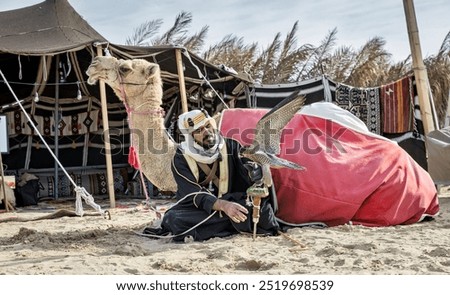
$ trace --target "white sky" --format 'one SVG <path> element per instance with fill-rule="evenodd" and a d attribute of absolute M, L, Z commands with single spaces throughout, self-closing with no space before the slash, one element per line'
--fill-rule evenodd
<path fill-rule="evenodd" d="M 69 0 L 70 4 L 101 34 L 112 43 L 124 44 L 127 37 L 131 36 L 136 28 L 148 20 L 163 19 L 163 24 L 159 34 L 172 26 L 176 16 L 182 11 L 190 12 L 193 16 L 191 30 L 196 33 L 205 25 L 210 26 L 206 41 L 205 48 L 221 40 L 229 34 L 244 38 L 245 45 L 255 42 L 265 48 L 279 31 L 284 37 L 292 28 L 295 22 L 299 21 L 297 36 L 298 45 L 309 43 L 317 46 L 333 28 L 337 28 L 337 45 L 346 45 L 358 49 L 371 38 L 378 36 L 383 37 L 386 42 L 385 48 L 393 55 L 393 60 L 398 61 L 405 59 L 410 52 L 403 4 L 403 0 L 377 0 L 373 1 L 351 0 L 277 0 L 109 0 Z M 423 57 L 437 53 L 445 37 L 450 30 L 450 0 L 414 0 L 416 14 Z M 0 0 L 0 11 L 20 8 L 42 2 L 44 0 Z"/>

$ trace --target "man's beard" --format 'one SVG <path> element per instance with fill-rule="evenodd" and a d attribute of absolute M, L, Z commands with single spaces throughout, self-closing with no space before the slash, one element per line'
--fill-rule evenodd
<path fill-rule="evenodd" d="M 205 135 L 202 142 L 202 146 L 205 150 L 209 150 L 210 148 L 214 147 L 214 146 L 217 142 L 217 136 L 215 132 L 213 130 L 213 132 L 206 134 Z"/>

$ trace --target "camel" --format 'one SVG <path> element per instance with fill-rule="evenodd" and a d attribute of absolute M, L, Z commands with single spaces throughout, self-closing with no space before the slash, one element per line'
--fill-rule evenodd
<path fill-rule="evenodd" d="M 286 159 L 299 163 L 308 168 L 306 172 L 289 169 L 275 169 L 273 176 L 278 204 L 277 217 L 291 225 L 318 222 L 331 226 L 348 223 L 372 226 L 382 226 L 415 223 L 427 214 L 433 216 L 439 211 L 436 189 L 430 175 L 416 163 L 398 144 L 378 135 L 369 132 L 364 123 L 349 112 L 342 109 L 332 103 L 319 102 L 304 107 L 291 121 L 290 134 L 285 139 L 285 144 L 279 155 Z M 101 80 L 108 84 L 123 103 L 127 110 L 132 144 L 139 156 L 141 172 L 160 190 L 174 192 L 178 189 L 171 172 L 171 164 L 177 145 L 168 135 L 163 123 L 164 112 L 161 107 L 163 94 L 160 67 L 143 59 L 120 60 L 110 56 L 94 58 L 87 71 L 88 83 L 92 85 Z M 268 110 L 259 109 L 231 109 L 223 112 L 220 119 L 221 132 L 226 132 L 238 126 L 253 127 Z M 303 148 L 293 150 L 301 139 Z M 243 131 L 236 135 L 244 142 Z"/>
<path fill-rule="evenodd" d="M 131 143 L 137 153 L 141 170 L 150 182 L 161 190 L 174 192 L 178 189 L 171 172 L 171 161 L 176 151 L 177 143 L 170 139 L 164 126 L 164 112 L 161 107 L 163 94 L 161 74 L 159 65 L 142 59 L 124 60 L 109 56 L 95 58 L 87 70 L 88 82 L 91 86 L 100 79 L 110 86 L 118 97 L 124 104 L 127 110 L 132 143 Z"/>

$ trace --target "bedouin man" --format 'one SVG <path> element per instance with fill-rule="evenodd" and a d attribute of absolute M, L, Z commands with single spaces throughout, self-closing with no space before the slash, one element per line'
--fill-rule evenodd
<path fill-rule="evenodd" d="M 252 218 L 252 205 L 247 201 L 246 191 L 254 182 L 259 180 L 262 176 L 261 168 L 254 163 L 249 163 L 248 159 L 239 157 L 240 144 L 235 140 L 223 137 L 217 129 L 215 121 L 203 110 L 193 110 L 178 116 L 178 126 L 184 137 L 177 150 L 172 163 L 172 172 L 178 187 L 176 194 L 178 202 L 164 214 L 159 233 L 172 233 L 174 241 L 184 241 L 185 237 L 191 237 L 198 242 L 214 237 L 223 237 L 242 232 L 252 233 L 253 229 Z M 269 197 L 262 199 L 260 214 L 257 231 L 258 234 L 275 235 L 279 228 Z M 148 233 L 153 233 L 152 229 Z"/>

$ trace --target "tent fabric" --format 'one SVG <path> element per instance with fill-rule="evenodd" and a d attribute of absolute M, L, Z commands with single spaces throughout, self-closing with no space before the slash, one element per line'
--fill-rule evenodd
<path fill-rule="evenodd" d="M 4 52 L 21 55 L 50 55 L 68 51 L 78 50 L 95 42 L 105 42 L 106 40 L 81 17 L 66 0 L 47 0 L 35 5 L 13 10 L 0 12 L 0 52 Z"/>
<path fill-rule="evenodd" d="M 169 45 L 145 46 L 136 46 L 128 45 L 110 44 L 108 48 L 112 54 L 125 59 L 141 58 L 158 64 L 165 73 L 163 71 L 162 75 L 169 73 L 177 74 L 178 70 L 175 54 L 175 50 L 181 50 L 182 54 L 181 58 L 184 68 L 184 74 L 188 81 L 195 79 L 201 80 L 203 78 L 199 75 L 198 70 L 213 83 L 215 79 L 222 79 L 222 83 L 230 80 L 234 78 L 248 82 L 252 81 L 250 77 L 244 74 L 227 71 L 226 67 L 212 64 L 204 60 L 195 54 L 186 50 L 185 47 Z"/>
<path fill-rule="evenodd" d="M 430 175 L 413 160 L 397 143 L 370 132 L 363 122 L 349 112 L 338 107 L 331 103 L 321 102 L 306 106 L 288 124 L 283 131 L 280 157 L 297 163 L 307 168 L 305 171 L 282 169 L 272 169 L 278 203 L 277 218 L 290 224 L 299 224 L 319 222 L 332 226 L 350 223 L 368 226 L 386 226 L 402 224 L 409 224 L 420 221 L 424 216 L 438 214 L 439 208 L 436 189 Z M 223 112 L 220 129 L 224 136 L 232 137 L 245 145 L 251 142 L 253 129 L 259 120 L 268 110 L 245 110 L 231 109 Z M 246 129 L 236 130 L 237 126 L 245 126 Z"/>
<path fill-rule="evenodd" d="M 14 10 L 0 12 L 0 53 L 2 60 L 0 67 L 15 93 L 51 148 L 56 150 L 55 133 L 59 135 L 57 143 L 59 161 L 67 168 L 99 168 L 105 165 L 102 118 L 99 112 L 101 108 L 98 86 L 87 85 L 85 70 L 92 60 L 93 52 L 92 42 L 105 42 L 106 40 L 85 21 L 66 0 L 48 0 L 35 5 Z M 54 161 L 39 138 L 31 128 L 19 107 L 13 104 L 14 99 L 5 83 L 0 83 L 0 112 L 7 115 L 10 131 L 9 135 L 10 153 L 5 157 L 4 161 L 10 171 L 33 170 L 37 173 L 56 167 Z M 111 89 L 107 89 L 110 128 L 120 129 L 123 134 L 127 134 L 123 123 L 126 113 L 122 103 L 118 104 L 118 100 Z M 127 162 L 122 150 L 128 145 L 128 136 L 112 136 L 117 148 L 112 157 L 115 165 L 119 166 Z M 39 96 L 39 102 L 32 101 L 36 92 Z M 79 90 L 82 95 L 81 100 L 76 99 Z M 59 118 L 56 123 L 56 113 Z"/>
<path fill-rule="evenodd" d="M 219 65 L 214 65 L 206 61 L 182 47 L 176 46 L 163 45 L 147 47 L 145 46 L 134 46 L 113 44 L 109 44 L 108 48 L 112 56 L 119 58 L 128 59 L 138 58 L 157 63 L 161 69 L 161 75 L 163 82 L 164 92 L 163 103 L 162 107 L 167 111 L 166 121 L 174 123 L 181 112 L 179 89 L 178 65 L 176 57 L 176 51 L 181 51 L 181 62 L 183 66 L 184 81 L 187 99 L 188 109 L 205 109 L 212 115 L 220 111 L 225 108 L 222 102 L 212 91 L 211 87 L 221 94 L 222 98 L 229 107 L 239 107 L 234 103 L 241 97 L 245 97 L 245 93 L 251 80 L 249 76 L 231 71 L 226 67 Z M 178 137 L 173 130 L 169 130 L 176 140 Z M 167 123 L 166 128 L 172 129 Z"/>
<path fill-rule="evenodd" d="M 450 185 L 450 126 L 442 129 L 433 131 L 428 134 L 427 139 L 428 160 L 429 164 L 429 172 L 435 182 L 436 183 L 442 185 Z"/>

